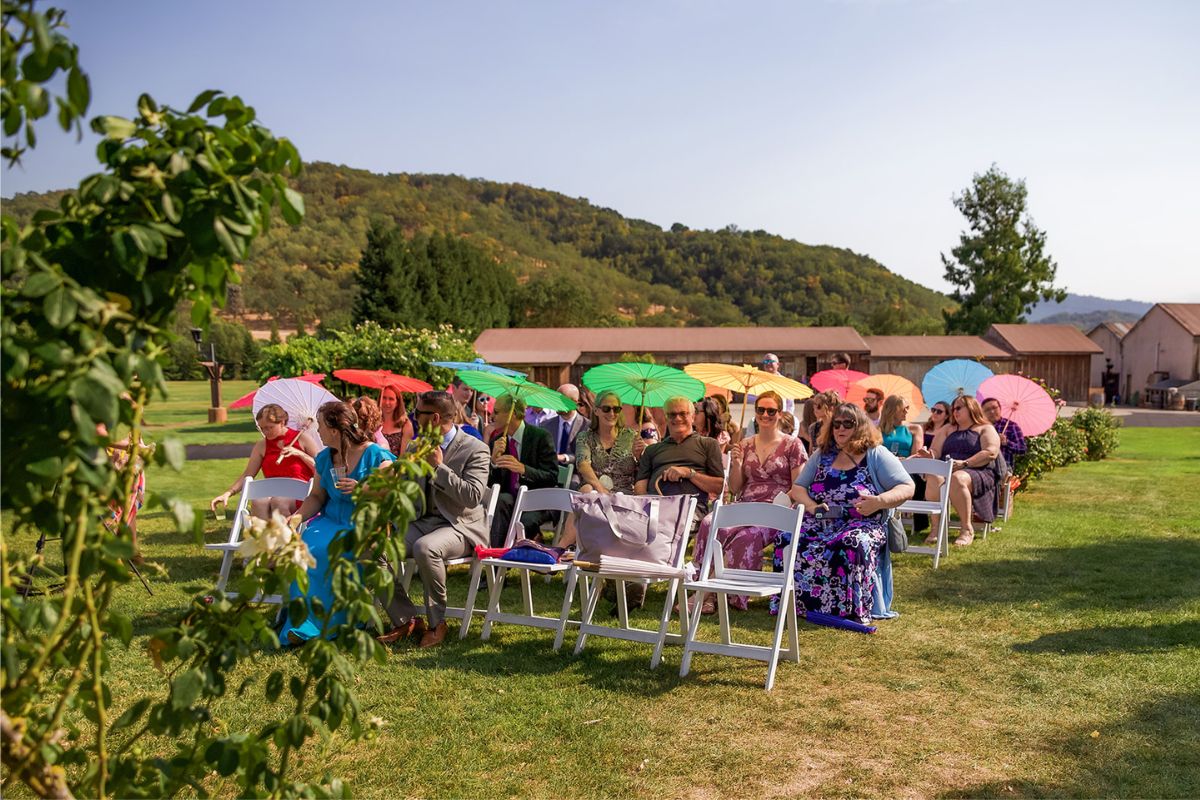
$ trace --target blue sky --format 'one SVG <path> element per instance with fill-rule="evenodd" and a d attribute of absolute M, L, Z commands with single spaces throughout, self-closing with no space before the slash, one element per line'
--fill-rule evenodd
<path fill-rule="evenodd" d="M 1059 283 L 1074 292 L 1151 301 L 1200 301 L 1200 2 L 886 2 L 375 2 L 335 3 L 207 0 L 203 2 L 62 1 L 93 85 L 92 113 L 132 114 L 139 92 L 181 108 L 200 90 L 216 87 L 241 95 L 274 132 L 292 137 L 306 160 L 324 160 L 376 171 L 455 173 L 548 188 L 666 226 L 761 228 L 809 243 L 834 245 L 870 255 L 903 276 L 944 291 L 939 252 L 949 252 L 965 224 L 949 199 L 992 163 L 1028 183 L 1031 211 L 1059 265 Z M 92 149 L 48 124 L 23 167 L 2 172 L 2 194 L 71 186 L 96 169 Z"/>

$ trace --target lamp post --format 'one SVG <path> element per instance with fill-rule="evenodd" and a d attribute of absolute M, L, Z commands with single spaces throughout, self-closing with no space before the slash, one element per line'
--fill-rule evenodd
<path fill-rule="evenodd" d="M 223 371 L 223 365 L 216 360 L 215 345 L 210 339 L 210 360 L 200 362 L 208 374 L 210 383 L 210 397 L 211 405 L 208 411 L 208 424 L 226 423 L 227 419 L 227 411 L 223 406 L 221 400 L 221 378 Z M 189 330 L 197 348 L 198 355 L 203 356 L 202 347 L 202 329 L 193 327 Z"/>

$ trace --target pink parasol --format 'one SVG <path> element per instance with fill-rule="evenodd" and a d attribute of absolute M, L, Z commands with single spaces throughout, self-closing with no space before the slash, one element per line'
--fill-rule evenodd
<path fill-rule="evenodd" d="M 1025 436 L 1037 436 L 1049 430 L 1057 417 L 1057 407 L 1054 401 L 1042 387 L 1027 378 L 1009 374 L 1000 374 L 987 379 L 977 389 L 976 398 L 981 401 L 988 398 L 994 398 L 1000 403 L 1001 416 L 1018 425 Z"/>
<path fill-rule="evenodd" d="M 228 409 L 232 410 L 236 409 L 252 407 L 254 398 L 261 387 L 259 387 L 237 399 L 228 405 Z M 325 377 L 324 373 L 312 373 L 307 371 L 302 375 L 295 379 L 316 384 L 321 384 Z M 279 380 L 279 376 L 272 376 L 267 379 L 267 383 Z"/>
<path fill-rule="evenodd" d="M 848 397 L 851 385 L 858 381 L 870 377 L 865 373 L 855 370 L 843 369 L 828 369 L 813 374 L 808 382 L 817 392 L 834 391 L 844 400 Z"/>

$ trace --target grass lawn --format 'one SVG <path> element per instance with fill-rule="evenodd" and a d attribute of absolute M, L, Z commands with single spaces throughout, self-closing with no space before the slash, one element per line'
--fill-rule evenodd
<path fill-rule="evenodd" d="M 149 405 L 146 422 L 147 438 L 160 440 L 169 434 L 177 437 L 185 444 L 212 444 L 253 443 L 260 437 L 249 408 L 229 411 L 227 424 L 207 426 L 207 409 L 210 404 L 210 390 L 208 381 L 170 381 L 168 385 L 168 396 L 167 400 L 157 399 Z M 223 381 L 222 386 L 222 402 L 226 405 L 257 387 L 257 383 L 253 381 Z"/>
<path fill-rule="evenodd" d="M 473 635 L 429 652 L 404 644 L 360 673 L 358 690 L 365 714 L 384 717 L 387 726 L 374 741 L 311 746 L 300 761 L 303 774 L 316 779 L 326 772 L 347 778 L 358 796 L 553 797 L 656 796 L 701 798 L 826 796 L 1005 797 L 1200 797 L 1200 429 L 1124 429 L 1117 457 L 1058 470 L 1017 499 L 1015 515 L 1002 531 L 950 555 L 935 572 L 923 555 L 896 558 L 896 606 L 903 614 L 870 637 L 802 625 L 800 665 L 781 663 L 774 692 L 763 691 L 763 664 L 698 655 L 687 679 L 678 678 L 679 652 L 669 647 L 659 670 L 649 671 L 650 646 L 591 638 L 582 657 L 552 650 L 550 632 L 498 625 L 488 643 Z M 147 633 L 213 584 L 219 559 L 170 529 L 165 513 L 148 511 L 142 518 L 143 552 L 163 567 L 150 598 L 136 583 L 123 588 L 116 604 L 135 619 L 135 644 L 113 652 L 113 695 L 126 703 L 159 683 L 141 647 Z M 151 490 L 175 492 L 198 504 L 224 488 L 242 468 L 240 460 L 190 463 L 182 474 L 156 469 L 148 476 Z M 242 700 L 228 700 L 217 712 L 231 729 L 256 728 L 277 712 L 261 699 L 260 683 Z M 767 642 L 771 621 L 762 606 L 733 617 L 748 639 Z M 267 653 L 241 672 L 261 678 L 290 660 L 287 654 Z M 534 584 L 544 610 L 561 603 L 561 582 Z M 465 571 L 451 574 L 452 602 L 465 596 Z M 209 517 L 209 540 L 217 540 L 228 528 Z M 217 795 L 232 796 L 232 786 L 212 785 Z M 651 592 L 647 607 L 661 604 L 661 595 Z"/>

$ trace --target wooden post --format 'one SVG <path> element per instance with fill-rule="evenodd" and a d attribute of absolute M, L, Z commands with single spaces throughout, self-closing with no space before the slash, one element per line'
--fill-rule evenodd
<path fill-rule="evenodd" d="M 221 400 L 221 379 L 223 372 L 223 365 L 216 361 L 215 352 L 215 344 L 210 344 L 210 361 L 201 362 L 209 377 L 210 383 L 210 397 L 211 405 L 208 411 L 208 424 L 224 424 L 227 420 L 227 409 L 223 407 Z"/>

